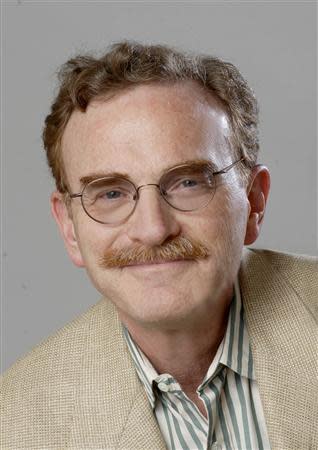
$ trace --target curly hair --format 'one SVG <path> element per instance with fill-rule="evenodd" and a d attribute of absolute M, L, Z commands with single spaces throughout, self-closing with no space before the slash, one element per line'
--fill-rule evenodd
<path fill-rule="evenodd" d="M 78 110 L 85 112 L 91 101 L 113 95 L 130 87 L 146 83 L 179 82 L 186 80 L 194 80 L 223 102 L 229 118 L 231 129 L 230 144 L 236 157 L 246 157 L 239 169 L 243 178 L 247 180 L 251 168 L 255 165 L 259 148 L 258 125 L 258 104 L 253 92 L 236 67 L 230 63 L 209 55 L 185 53 L 165 45 L 145 45 L 131 41 L 123 41 L 111 45 L 110 49 L 102 56 L 98 58 L 90 55 L 80 55 L 69 60 L 62 66 L 58 74 L 59 84 L 59 91 L 52 104 L 50 114 L 46 117 L 43 132 L 43 142 L 47 157 L 48 164 L 55 179 L 57 189 L 63 193 L 68 192 L 67 181 L 62 157 L 61 142 L 64 130 L 73 111 Z"/>

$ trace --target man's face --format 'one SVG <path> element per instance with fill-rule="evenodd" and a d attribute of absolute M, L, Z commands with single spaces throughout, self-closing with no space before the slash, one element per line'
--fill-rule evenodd
<path fill-rule="evenodd" d="M 211 313 L 221 297 L 230 292 L 234 278 L 238 270 L 250 208 L 245 189 L 235 168 L 227 174 L 218 176 L 217 188 L 213 199 L 206 208 L 190 212 L 183 212 L 174 209 L 165 202 L 154 185 L 140 189 L 140 198 L 133 214 L 125 221 L 117 225 L 106 225 L 94 221 L 84 212 L 79 198 L 72 200 L 72 219 L 67 215 L 64 207 L 60 225 L 70 256 L 76 265 L 85 267 L 95 287 L 115 304 L 123 321 L 125 317 L 145 326 L 161 326 L 172 327 L 178 323 L 189 323 L 204 314 Z M 230 132 L 228 118 L 221 104 L 192 81 L 173 85 L 142 85 L 118 95 L 109 100 L 91 103 L 85 113 L 74 112 L 66 128 L 62 142 L 63 159 L 68 180 L 72 193 L 81 192 L 80 179 L 93 173 L 121 172 L 129 174 L 136 186 L 157 182 L 164 171 L 187 160 L 202 158 L 213 162 L 219 170 L 231 164 L 235 160 L 226 140 Z M 207 257 L 172 263 L 141 266 L 108 267 L 100 262 L 114 252 L 126 252 L 136 248 L 148 251 L 162 249 L 170 242 L 185 238 L 195 245 L 206 249 Z"/>

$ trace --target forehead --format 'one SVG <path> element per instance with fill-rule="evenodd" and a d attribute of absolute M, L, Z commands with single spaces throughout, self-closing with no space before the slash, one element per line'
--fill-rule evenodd
<path fill-rule="evenodd" d="M 190 81 L 171 85 L 154 84 L 150 85 L 141 85 L 121 93 L 107 100 L 94 101 L 88 107 L 85 113 L 75 111 L 69 120 L 62 139 L 62 154 L 68 180 L 71 186 L 78 186 L 80 178 L 92 172 L 114 171 L 135 173 L 141 180 L 143 176 L 156 175 L 165 169 L 189 159 L 206 158 L 220 164 L 228 161 L 230 156 L 227 142 L 230 132 L 228 117 L 222 103 L 195 83 Z"/>

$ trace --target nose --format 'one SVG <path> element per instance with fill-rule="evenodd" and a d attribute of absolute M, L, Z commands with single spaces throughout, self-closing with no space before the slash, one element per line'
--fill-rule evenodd
<path fill-rule="evenodd" d="M 150 247 L 162 245 L 168 237 L 174 237 L 178 235 L 180 230 L 180 227 L 175 216 L 175 210 L 167 204 L 161 196 L 159 188 L 157 185 L 146 185 L 139 188 L 139 198 L 133 214 L 128 221 L 128 237 L 133 241 Z"/>

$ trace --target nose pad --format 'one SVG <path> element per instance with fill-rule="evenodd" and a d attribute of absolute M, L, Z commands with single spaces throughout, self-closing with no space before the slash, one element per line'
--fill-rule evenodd
<path fill-rule="evenodd" d="M 150 186 L 153 186 L 157 187 L 160 197 L 162 197 L 160 187 L 158 184 L 145 184 L 147 185 L 142 185 L 137 188 L 137 198 L 135 194 L 133 198 L 135 200 L 138 200 L 139 199 L 140 195 L 139 191 L 143 188 Z"/>
<path fill-rule="evenodd" d="M 150 186 L 156 186 L 158 189 L 160 193 L 160 186 L 157 184 L 144 184 L 146 185 L 142 185 L 137 188 L 137 192 L 139 195 L 139 190 L 145 187 Z"/>

